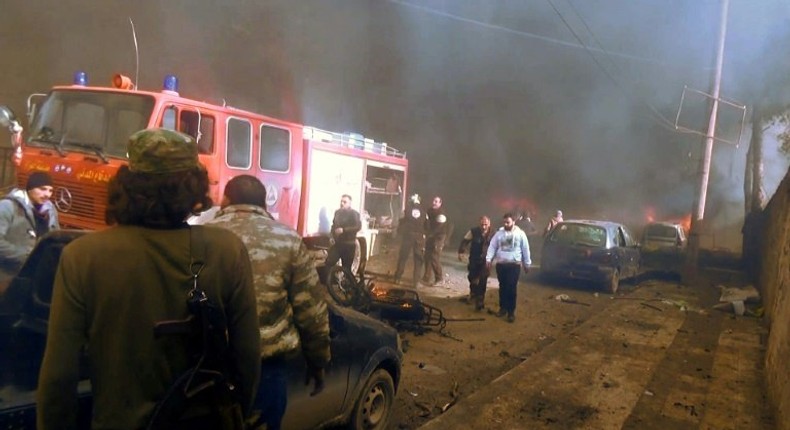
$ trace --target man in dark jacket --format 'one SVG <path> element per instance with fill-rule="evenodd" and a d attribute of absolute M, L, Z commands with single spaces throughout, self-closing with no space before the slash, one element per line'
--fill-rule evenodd
<path fill-rule="evenodd" d="M 85 350 L 93 397 L 92 429 L 144 429 L 158 404 L 177 378 L 196 363 L 193 351 L 201 349 L 193 337 L 173 335 L 156 338 L 154 328 L 158 322 L 187 319 L 191 314 L 186 300 L 193 285 L 193 257 L 204 262 L 196 282 L 227 323 L 227 376 L 245 413 L 249 414 L 260 373 L 260 340 L 255 294 L 249 257 L 243 242 L 231 232 L 218 227 L 191 227 L 184 222 L 192 213 L 212 207 L 206 169 L 198 163 L 197 144 L 190 136 L 170 130 L 151 128 L 131 135 L 128 147 L 129 165 L 120 167 L 108 186 L 107 222 L 113 227 L 79 237 L 64 248 L 55 278 L 46 346 L 37 392 L 37 426 L 39 430 L 76 428 L 77 392 L 81 352 Z M 220 429 L 219 416 L 209 413 L 213 405 L 206 402 L 189 406 L 188 418 L 166 423 L 168 429 Z"/>
<path fill-rule="evenodd" d="M 479 221 L 479 226 L 470 229 L 465 235 L 462 240 L 458 250 L 458 257 L 459 261 L 463 261 L 463 255 L 469 250 L 468 268 L 468 278 L 470 285 L 470 300 L 475 306 L 475 310 L 482 310 L 484 307 L 484 301 L 487 283 L 490 272 L 486 264 L 486 255 L 493 233 L 491 226 L 490 218 L 486 216 L 482 216 Z"/>
<path fill-rule="evenodd" d="M 427 218 L 425 224 L 426 233 L 425 262 L 425 270 L 421 282 L 428 285 L 440 286 L 443 281 L 443 268 L 440 260 L 443 248 L 448 234 L 449 226 L 442 204 L 442 200 L 440 196 L 435 196 L 432 201 L 432 206 L 427 212 Z M 430 279 L 431 273 L 435 279 L 432 283 Z"/>
<path fill-rule="evenodd" d="M 331 233 L 335 243 L 329 249 L 325 264 L 326 269 L 341 261 L 342 266 L 351 270 L 356 251 L 356 235 L 361 229 L 361 221 L 360 214 L 355 210 L 351 208 L 352 197 L 345 193 L 341 198 L 341 206 L 335 212 L 331 229 Z"/>
<path fill-rule="evenodd" d="M 2 292 L 7 284 L 17 273 L 40 237 L 48 232 L 59 228 L 58 215 L 55 207 L 50 200 L 53 192 L 53 182 L 49 174 L 45 172 L 34 172 L 28 178 L 25 189 L 14 189 L 4 198 L 0 200 L 0 292 Z"/>
<path fill-rule="evenodd" d="M 425 250 L 425 225 L 426 217 L 422 210 L 420 205 L 419 196 L 415 194 L 408 202 L 404 215 L 399 221 L 397 232 L 400 244 L 397 263 L 397 267 L 395 273 L 395 283 L 399 284 L 409 257 L 411 255 L 413 259 L 413 270 L 412 285 L 416 288 L 423 265 L 423 261 Z"/>

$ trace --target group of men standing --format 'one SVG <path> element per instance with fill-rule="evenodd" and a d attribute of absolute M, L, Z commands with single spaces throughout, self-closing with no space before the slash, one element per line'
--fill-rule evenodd
<path fill-rule="evenodd" d="M 227 182 L 220 210 L 210 226 L 188 226 L 186 219 L 211 207 L 208 176 L 198 157 L 193 137 L 169 129 L 147 129 L 131 135 L 128 146 L 129 162 L 109 181 L 106 219 L 111 228 L 78 238 L 64 248 L 55 278 L 46 347 L 39 380 L 37 418 L 39 429 L 73 428 L 76 422 L 79 358 L 89 345 L 94 428 L 144 428 L 176 377 L 190 368 L 194 346 L 186 339 L 160 340 L 153 332 L 159 322 L 184 319 L 192 313 L 187 298 L 200 287 L 205 299 L 217 308 L 227 329 L 227 375 L 244 418 L 256 410 L 267 429 L 278 429 L 286 408 L 285 355 L 299 349 L 308 363 L 307 381 L 314 382 L 313 395 L 323 390 L 324 369 L 331 359 L 327 305 L 317 289 L 318 277 L 306 247 L 296 231 L 275 221 L 266 208 L 266 189 L 256 177 L 241 175 Z M 499 282 L 499 316 L 515 321 L 516 288 L 522 268 L 526 274 L 531 264 L 528 238 L 511 213 L 504 215 L 502 227 L 494 232 L 489 217 L 480 217 L 479 225 L 467 231 L 458 250 L 459 258 L 468 251 L 470 294 L 476 309 L 483 309 L 487 279 L 494 264 Z M 19 269 L 40 237 L 59 227 L 57 212 L 50 200 L 53 190 L 52 178 L 45 172 L 31 173 L 24 190 L 17 189 L 0 201 L 0 282 L 9 280 Z M 398 230 L 401 241 L 394 281 L 400 283 L 409 256 L 413 258 L 413 281 L 435 286 L 443 282 L 442 251 L 452 228 L 438 195 L 424 212 L 417 194 L 409 200 Z M 351 208 L 351 196 L 343 195 L 332 225 L 333 243 L 325 264 L 351 267 L 361 223 L 359 213 Z M 221 428 L 216 416 L 205 414 L 210 405 L 198 405 L 181 420 L 167 424 L 167 428 Z"/>
<path fill-rule="evenodd" d="M 423 212 L 419 196 L 415 194 L 408 201 L 404 212 L 404 216 L 399 220 L 398 233 L 400 244 L 395 275 L 395 284 L 400 283 L 409 257 L 413 258 L 413 270 L 412 285 L 416 287 L 418 278 L 423 284 L 438 286 L 444 281 L 444 274 L 441 262 L 441 255 L 447 238 L 451 232 L 451 226 L 444 211 L 441 197 L 435 195 L 429 209 Z"/>
<path fill-rule="evenodd" d="M 468 299 L 478 311 L 484 309 L 486 286 L 493 267 L 499 282 L 499 309 L 496 315 L 514 323 L 518 283 L 521 271 L 528 273 L 532 263 L 528 235 L 538 231 L 528 216 L 517 216 L 508 212 L 502 219 L 502 226 L 498 229 L 492 229 L 489 216 L 481 216 L 477 225 L 466 232 L 458 248 L 458 258 L 461 262 L 468 252 L 468 277 L 470 292 Z M 420 203 L 419 196 L 415 194 L 407 202 L 403 217 L 399 221 L 397 234 L 400 242 L 394 281 L 400 285 L 409 257 L 413 259 L 412 287 L 417 287 L 417 280 L 421 279 L 422 284 L 437 286 L 443 281 L 443 269 L 440 261 L 442 250 L 451 230 L 442 206 L 442 199 L 437 196 L 433 198 L 431 208 L 423 212 Z M 562 220 L 562 211 L 557 211 L 544 230 L 544 236 Z M 517 224 L 526 225 L 526 231 Z"/>
<path fill-rule="evenodd" d="M 207 170 L 199 163 L 196 143 L 191 136 L 167 129 L 146 129 L 131 135 L 128 145 L 129 162 L 109 181 L 106 219 L 110 228 L 76 238 L 63 249 L 55 277 L 45 351 L 37 391 L 37 429 L 76 429 L 81 368 L 87 363 L 92 393 L 92 428 L 226 429 L 231 421 L 247 420 L 246 424 L 279 430 L 286 406 L 286 355 L 299 350 L 308 364 L 306 382 L 313 382 L 313 395 L 323 391 L 324 371 L 330 360 L 329 317 L 312 260 L 298 232 L 276 221 L 266 210 L 266 189 L 256 177 L 243 175 L 228 181 L 217 217 L 206 226 L 189 226 L 186 219 L 212 207 Z M 5 274 L 14 275 L 42 234 L 58 228 L 57 213 L 49 202 L 52 192 L 52 178 L 39 171 L 28 178 L 26 190 L 17 190 L 0 202 L 0 263 Z M 193 370 L 204 363 L 207 339 L 213 336 L 226 345 L 213 352 L 223 359 L 210 372 L 220 372 L 235 408 L 218 410 L 216 401 L 197 396 L 176 414 L 157 422 L 169 397 L 178 394 L 174 384 L 196 375 Z M 211 323 L 202 323 L 203 337 L 158 331 L 162 325 L 195 318 L 197 306 L 209 310 Z M 85 364 L 80 362 L 86 351 L 90 358 Z M 209 328 L 222 332 L 205 334 Z"/>
<path fill-rule="evenodd" d="M 496 314 L 510 322 L 515 321 L 516 294 L 521 268 L 528 274 L 531 263 L 531 257 L 528 236 L 538 232 L 528 214 L 518 216 L 508 213 L 503 216 L 501 229 L 493 230 L 489 216 L 481 216 L 479 224 L 466 232 L 458 248 L 458 260 L 463 261 L 464 254 L 469 254 L 467 267 L 470 292 L 468 299 L 478 311 L 483 310 L 487 281 L 494 266 L 500 286 L 499 293 L 499 310 Z M 440 196 L 433 196 L 430 209 L 423 210 L 419 194 L 414 194 L 407 200 L 403 215 L 398 222 L 397 235 L 399 242 L 397 263 L 394 275 L 394 284 L 401 284 L 408 260 L 412 259 L 412 286 L 416 288 L 419 282 L 425 285 L 438 286 L 443 284 L 444 271 L 441 262 L 441 254 L 452 229 L 452 224 L 448 222 Z M 343 266 L 350 269 L 355 250 L 355 237 L 361 226 L 359 213 L 351 208 L 351 195 L 342 195 L 339 209 L 335 213 L 331 229 L 334 242 L 328 253 L 325 267 L 330 267 L 341 261 Z M 545 227 L 543 234 L 547 234 L 562 220 L 562 211 L 558 210 Z"/>

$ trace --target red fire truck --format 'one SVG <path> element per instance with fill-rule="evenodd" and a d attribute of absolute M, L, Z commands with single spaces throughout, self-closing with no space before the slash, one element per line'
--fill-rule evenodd
<path fill-rule="evenodd" d="M 9 108 L 0 105 L 0 123 L 11 130 L 18 184 L 24 184 L 32 171 L 49 171 L 55 184 L 53 197 L 63 226 L 84 229 L 105 228 L 104 217 L 107 183 L 121 164 L 127 163 L 126 146 L 128 136 L 142 128 L 161 127 L 178 130 L 196 137 L 200 159 L 208 171 L 213 201 L 220 202 L 225 183 L 236 175 L 249 174 L 260 178 L 267 188 L 267 206 L 274 217 L 297 230 L 308 245 L 325 246 L 333 215 L 342 194 L 349 194 L 363 218 L 363 229 L 360 235 L 362 257 L 373 255 L 380 234 L 392 231 L 403 207 L 407 180 L 408 162 L 404 152 L 354 133 L 334 133 L 230 107 L 203 102 L 179 96 L 177 77 L 166 75 L 161 92 L 137 90 L 128 78 L 119 74 L 112 77 L 112 86 L 89 86 L 85 72 L 76 72 L 72 85 L 54 87 L 48 94 L 33 94 L 27 100 L 29 131 L 25 133 Z M 199 219 L 189 221 L 198 223 L 215 212 L 214 208 Z"/>

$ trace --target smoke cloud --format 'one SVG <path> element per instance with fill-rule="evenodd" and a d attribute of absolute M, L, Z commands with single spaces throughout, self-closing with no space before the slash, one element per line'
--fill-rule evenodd
<path fill-rule="evenodd" d="M 139 87 L 157 90 L 165 73 L 175 73 L 181 78 L 181 93 L 192 98 L 227 104 L 338 132 L 355 131 L 408 152 L 411 165 L 410 193 L 442 196 L 456 225 L 473 225 L 482 212 L 497 220 L 505 210 L 529 209 L 540 224 L 558 207 L 570 218 L 609 218 L 640 226 L 648 209 L 660 217 L 679 217 L 692 211 L 702 137 L 673 130 L 683 86 L 708 92 L 711 85 L 721 2 L 714 0 L 671 0 L 658 2 L 557 0 L 507 1 L 436 0 L 216 1 L 202 0 L 73 2 L 5 0 L 0 18 L 0 39 L 4 77 L 0 84 L 0 101 L 22 113 L 26 96 L 69 81 L 75 69 L 86 70 L 92 81 L 107 81 L 115 71 L 133 75 L 137 64 L 129 19 L 134 22 L 139 45 Z M 789 102 L 790 3 L 784 0 L 730 1 L 722 90 L 722 96 L 748 106 L 758 101 L 781 107 Z M 743 135 L 739 147 L 716 144 L 708 201 L 711 213 L 740 200 L 743 160 L 749 136 Z M 689 98 L 682 121 L 690 128 L 705 132 L 707 101 Z M 725 113 L 717 131 L 736 140 L 740 131 L 739 114 Z M 787 171 L 786 157 L 776 155 L 777 166 L 770 171 Z M 768 152 L 775 139 L 765 138 Z"/>

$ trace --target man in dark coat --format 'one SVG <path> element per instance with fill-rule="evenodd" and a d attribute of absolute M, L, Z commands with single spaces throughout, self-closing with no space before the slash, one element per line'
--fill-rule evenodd
<path fill-rule="evenodd" d="M 440 286 L 443 281 L 443 268 L 440 261 L 443 248 L 448 234 L 449 226 L 442 204 L 442 200 L 440 196 L 435 196 L 432 201 L 432 207 L 428 209 L 425 224 L 426 233 L 425 262 L 425 270 L 421 282 L 428 285 Z M 430 276 L 433 275 L 434 280 L 431 282 Z"/>
<path fill-rule="evenodd" d="M 170 130 L 150 129 L 132 134 L 128 145 L 129 165 L 120 168 L 109 184 L 106 217 L 111 228 L 81 236 L 63 249 L 54 284 L 46 347 L 37 390 L 37 429 L 76 429 L 81 351 L 86 351 L 93 398 L 92 429 L 145 429 L 157 405 L 178 377 L 195 364 L 194 350 L 201 349 L 193 337 L 172 335 L 156 338 L 154 327 L 159 322 L 185 319 L 191 315 L 187 301 L 193 282 L 193 256 L 205 260 L 196 282 L 227 323 L 228 376 L 244 414 L 249 414 L 260 373 L 260 340 L 255 294 L 249 257 L 243 242 L 231 232 L 218 227 L 190 227 L 185 221 L 192 213 L 212 207 L 206 169 L 198 163 L 197 144 L 190 136 Z M 166 423 L 169 429 L 219 429 L 219 416 L 209 413 L 214 405 L 206 402 L 188 407 L 189 418 Z"/>
<path fill-rule="evenodd" d="M 342 266 L 351 270 L 356 251 L 356 235 L 361 229 L 361 221 L 360 214 L 350 206 L 352 199 L 350 195 L 344 194 L 341 198 L 341 206 L 335 212 L 331 229 L 331 233 L 335 243 L 329 249 L 325 264 L 326 269 L 341 261 Z"/>
<path fill-rule="evenodd" d="M 413 259 L 413 269 L 412 286 L 416 287 L 423 267 L 423 261 L 425 250 L 425 225 L 426 217 L 420 206 L 419 196 L 415 194 L 408 202 L 404 215 L 399 221 L 397 233 L 400 243 L 397 266 L 395 273 L 395 283 L 399 284 L 409 257 L 411 255 Z"/>
<path fill-rule="evenodd" d="M 487 283 L 490 272 L 486 264 L 486 255 L 493 233 L 489 216 L 482 216 L 479 221 L 479 226 L 471 228 L 465 235 L 462 240 L 458 250 L 458 257 L 459 261 L 463 261 L 463 256 L 468 249 L 469 254 L 468 265 L 468 278 L 470 285 L 470 300 L 475 306 L 475 310 L 482 310 L 484 307 L 484 301 Z"/>

